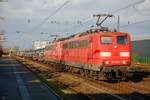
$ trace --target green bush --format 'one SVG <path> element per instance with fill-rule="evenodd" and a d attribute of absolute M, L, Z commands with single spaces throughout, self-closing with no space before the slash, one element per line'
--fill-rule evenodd
<path fill-rule="evenodd" d="M 134 62 L 145 63 L 150 63 L 150 56 L 143 56 L 145 57 L 141 56 L 137 56 L 133 55 L 132 58 L 133 63 Z"/>

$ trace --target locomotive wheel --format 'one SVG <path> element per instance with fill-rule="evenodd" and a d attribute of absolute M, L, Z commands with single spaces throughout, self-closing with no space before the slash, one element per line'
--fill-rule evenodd
<path fill-rule="evenodd" d="M 105 78 L 105 77 L 104 73 L 99 72 L 98 76 L 98 80 L 104 80 Z"/>
<path fill-rule="evenodd" d="M 71 73 L 75 73 L 75 68 L 71 67 Z"/>
<path fill-rule="evenodd" d="M 82 69 L 80 69 L 80 75 L 83 76 L 84 76 L 84 70 Z"/>
<path fill-rule="evenodd" d="M 92 72 L 93 73 L 94 72 L 90 70 L 89 73 L 89 77 L 92 78 L 93 76 Z"/>
<path fill-rule="evenodd" d="M 65 71 L 68 72 L 68 66 L 66 64 L 65 69 Z"/>
<path fill-rule="evenodd" d="M 95 75 L 93 78 L 96 80 L 98 80 L 98 76 Z"/>
<path fill-rule="evenodd" d="M 79 68 L 73 68 L 73 73 L 79 73 Z"/>
<path fill-rule="evenodd" d="M 93 79 L 98 80 L 98 75 L 96 71 L 93 71 Z"/>
<path fill-rule="evenodd" d="M 69 66 L 66 66 L 67 71 L 69 71 Z"/>
<path fill-rule="evenodd" d="M 89 78 L 89 70 L 85 70 L 85 77 L 88 78 Z"/>
<path fill-rule="evenodd" d="M 107 79 L 112 79 L 113 77 L 113 76 L 111 72 L 107 72 L 106 75 Z"/>
<path fill-rule="evenodd" d="M 69 66 L 69 70 L 67 71 L 72 72 L 72 67 Z"/>

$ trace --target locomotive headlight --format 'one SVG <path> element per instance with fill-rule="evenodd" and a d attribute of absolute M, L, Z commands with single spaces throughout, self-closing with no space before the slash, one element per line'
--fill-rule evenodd
<path fill-rule="evenodd" d="M 111 52 L 100 52 L 100 56 L 103 57 L 110 57 L 111 56 Z"/>
<path fill-rule="evenodd" d="M 129 52 L 120 52 L 120 56 L 123 57 L 129 57 Z"/>
<path fill-rule="evenodd" d="M 126 61 L 122 61 L 123 64 L 126 64 Z"/>
<path fill-rule="evenodd" d="M 109 64 L 109 61 L 105 61 L 105 64 Z"/>

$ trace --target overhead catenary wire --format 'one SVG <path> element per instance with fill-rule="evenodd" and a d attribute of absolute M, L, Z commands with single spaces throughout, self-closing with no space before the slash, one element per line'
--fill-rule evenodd
<path fill-rule="evenodd" d="M 34 31 L 35 30 L 39 27 L 43 25 L 43 24 L 57 13 L 65 6 L 70 2 L 70 0 L 66 0 L 62 5 L 55 10 L 49 15 L 45 18 L 44 19 L 43 21 L 36 26 L 31 30 L 29 31 Z"/>
<path fill-rule="evenodd" d="M 141 0 L 136 2 L 135 2 L 121 8 L 115 10 L 111 12 L 113 14 L 119 12 L 128 8 L 133 7 L 136 5 L 140 4 L 146 1 L 147 0 Z M 93 18 L 89 18 L 89 19 L 83 22 L 81 23 L 83 24 L 75 25 L 73 25 L 75 26 L 70 28 L 72 28 L 76 27 L 74 28 L 80 27 L 80 26 L 93 20 Z"/>
<path fill-rule="evenodd" d="M 144 20 L 132 23 L 125 25 L 119 26 L 122 28 L 126 27 L 130 25 L 140 24 L 150 22 L 150 19 L 145 19 L 147 20 Z"/>
<path fill-rule="evenodd" d="M 39 24 L 34 28 L 33 29 L 32 31 L 36 30 L 37 28 L 41 26 L 48 20 L 52 17 L 58 12 L 66 5 L 70 2 L 70 0 L 66 0 L 61 6 L 54 11 L 48 16 Z M 147 0 L 141 0 L 136 2 L 135 2 L 126 6 L 113 11 L 110 13 L 116 13 L 120 11 L 124 10 L 131 7 L 135 7 L 134 6 L 144 2 Z M 82 20 L 81 23 L 81 24 L 76 25 L 68 29 L 76 28 L 82 25 L 84 25 L 84 24 L 89 22 L 93 20 L 93 18 L 91 18 L 83 22 Z"/>
<path fill-rule="evenodd" d="M 65 6 L 70 2 L 70 0 L 66 0 L 64 3 L 51 13 L 51 14 L 44 18 L 44 20 L 36 26 L 30 30 L 29 30 L 25 32 L 28 33 L 32 32 L 36 30 L 41 26 L 48 20 L 52 17 L 57 13 Z M 30 40 L 32 40 L 31 36 L 28 34 L 22 34 Z M 25 33 L 24 31 L 23 33 Z"/>
<path fill-rule="evenodd" d="M 115 10 L 111 12 L 113 14 L 126 9 L 134 6 L 138 4 L 140 4 L 146 1 L 147 0 L 142 0 L 135 2 L 126 6 Z M 92 20 L 86 20 L 88 21 L 84 21 L 87 22 Z"/>
<path fill-rule="evenodd" d="M 143 13 L 138 9 L 134 6 L 133 7 L 137 13 L 141 15 L 142 16 L 149 16 L 150 14 L 150 13 L 144 14 L 146 13 Z"/>
<path fill-rule="evenodd" d="M 34 31 L 35 30 L 39 27 L 41 26 L 48 20 L 52 17 L 58 12 L 66 5 L 70 2 L 70 0 L 66 0 L 62 5 L 53 12 L 48 16 L 40 23 L 31 30 L 29 31 Z M 126 6 L 113 11 L 110 13 L 116 13 L 122 10 L 126 9 L 130 7 L 132 7 L 136 5 L 146 1 L 147 0 L 141 0 L 137 2 L 135 2 Z M 89 18 L 89 19 L 83 22 L 81 23 L 83 24 L 79 24 L 72 27 L 72 28 L 77 27 L 78 27 L 93 20 L 93 18 Z"/>
<path fill-rule="evenodd" d="M 142 3 L 146 1 L 147 0 L 141 0 L 136 2 L 135 2 L 126 6 L 113 11 L 110 13 L 116 13 L 123 10 L 134 6 Z"/>

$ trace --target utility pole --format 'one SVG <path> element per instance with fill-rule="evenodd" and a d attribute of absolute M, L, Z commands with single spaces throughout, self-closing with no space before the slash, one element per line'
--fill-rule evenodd
<path fill-rule="evenodd" d="M 120 31 L 120 16 L 118 16 L 117 21 L 117 31 Z"/>
<path fill-rule="evenodd" d="M 5 42 L 6 38 L 4 37 L 4 33 L 2 33 L 5 31 L 0 32 L 0 57 L 1 57 L 3 53 L 3 48 L 2 50 L 3 46 L 2 48 L 2 43 Z"/>
<path fill-rule="evenodd" d="M 3 44 L 1 43 L 6 41 L 6 39 L 7 36 L 5 36 L 5 31 L 3 30 L 1 30 L 0 33 L 0 44 Z"/>

